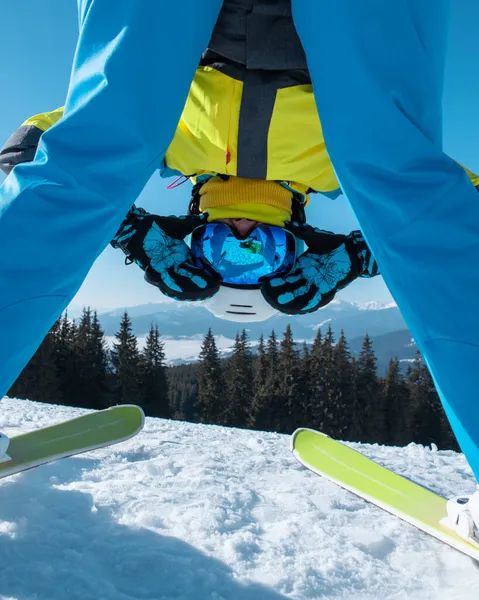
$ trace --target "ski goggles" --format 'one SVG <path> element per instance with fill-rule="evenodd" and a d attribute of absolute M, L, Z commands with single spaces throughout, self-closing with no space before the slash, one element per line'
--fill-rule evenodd
<path fill-rule="evenodd" d="M 199 227 L 193 231 L 191 239 L 191 251 L 197 265 L 201 267 L 211 274 L 219 277 L 224 284 L 236 286 L 257 287 L 265 280 L 274 276 L 288 273 L 293 267 L 295 263 L 298 249 L 298 241 L 292 233 L 280 227 L 262 224 L 257 226 L 245 239 L 238 239 L 235 231 L 226 224 L 221 222 L 213 222 Z"/>

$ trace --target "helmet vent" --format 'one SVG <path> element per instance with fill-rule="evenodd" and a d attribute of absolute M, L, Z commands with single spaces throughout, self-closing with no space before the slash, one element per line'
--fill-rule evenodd
<path fill-rule="evenodd" d="M 219 290 L 216 295 L 204 303 L 205 308 L 217 317 L 239 323 L 249 323 L 263 321 L 276 314 L 276 310 L 266 302 L 261 293 L 260 289 L 239 289 L 229 286 L 221 285 Z"/>

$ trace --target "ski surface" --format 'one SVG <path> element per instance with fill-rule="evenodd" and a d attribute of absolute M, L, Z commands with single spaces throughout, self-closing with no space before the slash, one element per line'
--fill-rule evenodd
<path fill-rule="evenodd" d="M 121 405 L 99 411 L 91 412 L 69 420 L 11 437 L 7 453 L 12 459 L 0 464 L 0 479 L 56 460 L 104 447 L 127 440 L 140 432 L 144 424 L 144 414 L 142 409 L 135 405 Z"/>
<path fill-rule="evenodd" d="M 292 434 L 291 448 L 294 455 L 301 464 L 345 489 L 398 517 L 473 558 L 479 561 L 479 546 L 462 538 L 440 522 L 446 515 L 446 499 L 382 466 L 346 445 L 333 439 L 326 435 L 310 429 L 298 429 Z"/>

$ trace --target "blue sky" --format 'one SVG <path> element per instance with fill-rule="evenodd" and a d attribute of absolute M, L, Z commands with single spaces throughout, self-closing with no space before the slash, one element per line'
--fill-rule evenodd
<path fill-rule="evenodd" d="M 77 32 L 76 0 L 16 0 L 3 3 L 0 23 L 1 57 L 0 122 L 0 146 L 28 116 L 58 107 L 64 103 Z M 444 103 L 444 135 L 446 151 L 474 171 L 479 172 L 479 90 L 477 36 L 477 24 L 479 20 L 479 2 L 475 0 L 452 0 L 451 31 Z M 121 252 L 108 248 L 97 261 L 74 301 L 75 305 L 89 305 L 98 309 L 126 306 L 159 300 L 163 298 L 157 290 L 144 282 L 141 271 L 134 265 L 125 268 Z M 182 214 L 186 209 L 189 192 L 188 184 L 171 191 L 166 190 L 167 183 L 155 173 L 137 203 L 150 211 L 166 214 Z M 314 198 L 308 216 L 310 221 L 324 228 L 339 232 L 348 232 L 358 226 L 344 198 L 332 201 L 319 196 Z M 370 281 L 357 281 L 340 294 L 342 299 L 360 302 L 372 300 L 390 301 L 389 292 L 380 278 Z M 175 24 L 180 33 L 181 24 Z"/>

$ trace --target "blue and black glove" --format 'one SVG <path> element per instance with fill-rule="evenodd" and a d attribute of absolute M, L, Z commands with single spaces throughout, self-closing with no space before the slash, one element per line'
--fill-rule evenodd
<path fill-rule="evenodd" d="M 378 266 L 360 231 L 353 231 L 347 236 L 316 229 L 311 226 L 288 223 L 284 226 L 297 237 L 305 242 L 308 248 L 297 260 L 294 269 L 286 275 L 277 277 L 263 283 L 261 290 L 266 301 L 277 310 L 283 313 L 294 315 L 313 312 L 327 305 L 334 297 L 337 291 L 342 289 L 358 277 L 373 277 L 379 274 Z"/>
<path fill-rule="evenodd" d="M 206 223 L 207 215 L 178 217 L 174 216 L 163 217 L 150 214 L 143 209 L 133 205 L 110 244 L 115 248 L 120 248 L 127 257 L 127 261 L 136 263 L 145 273 L 145 278 L 147 282 L 159 288 L 162 293 L 171 298 L 182 301 L 198 301 L 210 298 L 219 290 L 219 282 L 201 269 L 194 265 L 190 249 L 183 239 L 197 227 Z"/>

